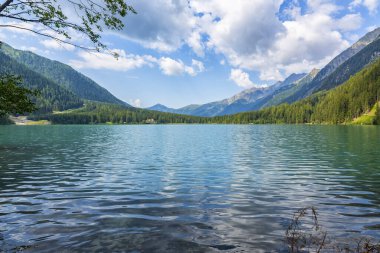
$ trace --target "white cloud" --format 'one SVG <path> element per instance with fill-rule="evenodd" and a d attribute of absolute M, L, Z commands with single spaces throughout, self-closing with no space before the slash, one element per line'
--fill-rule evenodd
<path fill-rule="evenodd" d="M 148 48 L 169 52 L 177 50 L 185 44 L 199 57 L 203 57 L 206 50 L 212 50 L 223 55 L 229 65 L 236 69 L 258 71 L 261 80 L 279 80 L 293 72 L 308 72 L 311 68 L 321 68 L 336 55 L 349 46 L 347 39 L 352 39 L 352 32 L 360 28 L 363 22 L 361 15 L 357 13 L 350 13 L 342 16 L 343 7 L 330 0 L 308 0 L 306 10 L 302 11 L 300 6 L 295 0 L 283 11 L 288 20 L 282 22 L 277 15 L 283 0 L 189 0 L 159 0 L 155 1 L 143 0 L 132 0 L 131 4 L 136 8 L 138 15 L 129 15 L 126 19 L 126 28 L 121 35 L 131 40 L 137 42 Z M 168 57 L 161 57 L 156 60 L 164 74 L 169 75 L 196 74 L 195 65 L 187 66 L 180 60 L 175 60 Z M 362 4 L 375 9 L 379 0 L 354 0 L 355 4 Z"/>
<path fill-rule="evenodd" d="M 181 60 L 175 60 L 167 57 L 163 57 L 159 59 L 158 63 L 160 68 L 165 75 L 172 76 L 177 75 L 181 75 L 185 73 L 191 76 L 195 76 L 199 73 L 204 71 L 204 66 L 202 62 L 196 60 L 192 60 L 192 62 L 191 66 L 188 66 L 184 64 Z"/>
<path fill-rule="evenodd" d="M 195 29 L 195 18 L 192 11 L 188 6 L 188 2 L 184 0 L 157 0 L 153 1 L 147 0 L 132 0 L 130 3 L 138 13 L 137 15 L 128 15 L 125 19 L 126 27 L 121 36 L 127 37 L 130 40 L 138 42 L 145 47 L 168 52 L 173 51 L 181 47 L 186 42 L 187 38 L 191 38 L 192 31 Z M 190 40 L 190 44 L 196 48 L 195 50 L 199 53 L 201 52 L 200 46 L 195 46 L 196 42 L 196 34 L 195 37 Z"/>
<path fill-rule="evenodd" d="M 174 60 L 170 58 L 164 57 L 160 59 L 159 64 L 159 65 L 161 69 L 165 75 L 178 75 L 182 74 L 185 70 L 185 64 L 184 66 L 183 62 Z"/>
<path fill-rule="evenodd" d="M 371 15 L 376 15 L 379 9 L 380 4 L 380 0 L 353 0 L 350 4 L 350 8 L 352 9 L 358 6 L 363 6 L 367 8 Z"/>
<path fill-rule="evenodd" d="M 32 52 L 35 53 L 37 53 L 39 51 L 38 48 L 32 46 L 28 47 L 30 46 L 23 46 L 19 49 Z"/>
<path fill-rule="evenodd" d="M 297 0 L 291 0 L 288 8 L 282 11 L 286 20 L 279 18 L 279 10 L 284 0 L 173 0 L 131 0 L 130 4 L 138 11 L 137 15 L 128 15 L 125 19 L 125 29 L 117 34 L 150 49 L 156 50 L 160 52 L 173 52 L 180 49 L 185 45 L 198 57 L 204 57 L 206 52 L 212 51 L 220 54 L 225 61 L 220 62 L 243 71 L 257 71 L 261 80 L 279 80 L 293 72 L 307 72 L 314 68 L 322 67 L 335 56 L 349 46 L 350 42 L 355 39 L 355 31 L 363 26 L 363 17 L 354 11 L 357 6 L 364 6 L 373 14 L 377 12 L 380 0 L 353 0 L 348 7 L 331 0 L 311 0 L 305 1 L 307 7 L 301 7 Z M 190 64 L 178 59 L 158 56 L 126 54 L 117 61 L 107 54 L 81 52 L 78 60 L 71 61 L 72 65 L 79 68 L 102 68 L 125 71 L 146 66 L 158 66 L 165 75 L 189 75 L 193 76 L 205 70 L 203 64 L 194 60 Z M 50 48 L 59 49 L 53 42 L 43 39 L 42 44 Z M 79 36 L 75 36 L 74 42 L 84 40 Z M 347 13 L 347 8 L 351 8 L 351 12 Z"/>
<path fill-rule="evenodd" d="M 22 22 L 8 22 L 0 21 L 0 24 L 4 26 L 5 27 L 1 27 L 1 31 L 6 31 L 19 34 L 31 36 L 35 36 L 37 35 L 29 30 L 36 30 L 37 28 L 41 28 L 41 27 L 34 24 Z"/>
<path fill-rule="evenodd" d="M 362 16 L 358 13 L 354 14 L 348 14 L 337 20 L 337 28 L 344 32 L 353 31 L 357 30 L 358 29 L 362 26 L 363 21 Z"/>
<path fill-rule="evenodd" d="M 112 51 L 120 56 L 116 59 L 113 55 L 99 52 L 94 53 L 85 51 L 80 51 L 78 54 L 81 59 L 79 60 L 72 60 L 68 63 L 72 66 L 79 69 L 87 68 L 88 69 L 105 69 L 119 71 L 127 71 L 148 65 L 152 66 L 150 65 L 157 60 L 153 57 L 148 55 L 143 55 L 143 56 L 131 54 L 126 54 L 124 50 L 117 49 Z"/>
<path fill-rule="evenodd" d="M 257 1 L 239 0 L 234 1 L 224 0 L 213 0 L 207 1 L 195 0 L 190 3 L 196 12 L 206 13 L 200 19 L 200 24 L 204 32 L 208 34 L 209 38 L 207 45 L 211 48 L 220 53 L 225 54 L 233 65 L 239 65 L 233 60 L 241 55 L 248 55 L 254 53 L 267 51 L 276 39 L 277 34 L 283 30 L 283 26 L 276 16 L 281 1 L 255 0 Z"/>
<path fill-rule="evenodd" d="M 295 5 L 291 5 L 291 10 L 284 10 L 285 14 L 291 19 L 281 22 L 277 16 L 279 8 L 283 1 L 271 0 L 258 0 L 254 1 L 244 0 L 236 0 L 232 2 L 228 0 L 194 0 L 189 2 L 195 13 L 204 13 L 198 19 L 198 25 L 203 33 L 207 34 L 207 47 L 215 50 L 215 52 L 223 54 L 230 65 L 237 69 L 245 69 L 259 72 L 260 80 L 279 80 L 293 72 L 306 72 L 313 68 L 319 68 L 323 66 L 337 54 L 349 46 L 348 41 L 343 37 L 342 32 L 350 32 L 362 26 L 362 17 L 358 14 L 351 14 L 338 18 L 336 14 L 341 11 L 341 7 L 328 0 L 311 0 L 307 1 L 308 8 L 305 13 L 301 13 L 301 9 Z"/>
<path fill-rule="evenodd" d="M 142 103 L 141 99 L 137 98 L 137 99 L 130 100 L 130 104 L 135 107 L 141 108 L 142 107 Z"/>
<path fill-rule="evenodd" d="M 47 48 L 57 50 L 64 50 L 71 51 L 75 50 L 75 46 L 74 46 L 70 44 L 63 43 L 53 39 L 48 39 L 46 40 L 42 40 L 41 43 L 43 45 Z"/>
<path fill-rule="evenodd" d="M 192 67 L 196 73 L 200 73 L 204 71 L 205 69 L 204 64 L 202 62 L 192 59 Z"/>
<path fill-rule="evenodd" d="M 158 65 L 164 75 L 171 76 L 187 74 L 191 76 L 194 76 L 204 71 L 205 68 L 202 62 L 193 59 L 191 65 L 184 64 L 181 60 L 177 60 L 167 57 L 162 57 L 158 59 L 150 55 L 142 55 L 128 54 L 123 50 L 119 49 L 115 49 L 111 51 L 120 55 L 117 59 L 112 55 L 107 53 L 80 51 L 78 54 L 81 60 L 72 60 L 68 63 L 74 67 L 80 69 L 104 69 L 116 71 L 127 71 L 147 66 L 152 67 Z"/>
<path fill-rule="evenodd" d="M 248 88 L 254 86 L 253 82 L 251 81 L 248 73 L 244 72 L 240 69 L 232 69 L 230 75 L 230 80 L 234 81 L 237 85 L 244 88 Z"/>
<path fill-rule="evenodd" d="M 341 29 L 341 23 L 327 15 L 323 13 L 316 12 L 299 17 L 293 21 L 287 21 L 283 23 L 286 30 L 278 39 L 268 55 L 262 57 L 268 59 L 262 67 L 269 63 L 269 66 L 273 66 L 274 70 L 282 69 L 287 75 L 293 72 L 306 72 L 313 68 L 319 68 L 323 66 L 336 55 L 348 47 L 349 44 L 338 30 Z"/>
<path fill-rule="evenodd" d="M 204 44 L 203 44 L 201 35 L 199 31 L 193 31 L 187 40 L 187 43 L 192 49 L 196 54 L 197 56 L 202 57 L 204 56 Z"/>

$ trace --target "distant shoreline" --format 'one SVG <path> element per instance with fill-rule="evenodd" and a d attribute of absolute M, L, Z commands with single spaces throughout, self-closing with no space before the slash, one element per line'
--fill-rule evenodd
<path fill-rule="evenodd" d="M 36 121 L 34 120 L 30 120 L 26 117 L 28 116 L 10 116 L 9 119 L 17 125 L 29 126 L 32 125 L 51 125 L 51 122 L 47 120 L 40 120 Z"/>

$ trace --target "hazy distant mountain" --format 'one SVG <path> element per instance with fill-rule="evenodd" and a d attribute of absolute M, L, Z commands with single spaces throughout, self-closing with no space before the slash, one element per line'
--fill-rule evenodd
<path fill-rule="evenodd" d="M 55 83 L 71 92 L 80 98 L 95 101 L 110 103 L 128 106 L 129 105 L 114 96 L 108 91 L 89 78 L 80 73 L 69 66 L 60 62 L 51 60 L 28 51 L 17 50 L 4 43 L 1 43 L 0 50 L 3 53 L 19 63 L 25 66 L 29 69 L 41 75 Z"/>
<path fill-rule="evenodd" d="M 293 83 L 293 85 L 287 86 L 277 90 L 271 94 L 260 101 L 257 103 L 260 105 L 260 109 L 263 108 L 271 106 L 278 105 L 285 102 L 287 98 L 288 98 L 294 94 L 298 91 L 304 86 L 308 84 L 313 80 L 320 70 L 318 69 L 313 69 L 310 73 L 304 76 L 304 77 Z"/>
<path fill-rule="evenodd" d="M 295 82 L 296 82 L 302 78 L 307 74 L 302 73 L 300 74 L 292 74 L 283 81 L 278 82 L 271 86 L 265 88 L 261 90 L 248 90 L 244 91 L 237 95 L 233 97 L 234 101 L 227 106 L 219 115 L 225 115 L 248 111 L 253 110 L 257 110 L 263 107 L 263 101 L 270 97 L 277 92 L 281 90 L 286 89 L 293 86 Z"/>
<path fill-rule="evenodd" d="M 245 90 L 238 94 L 230 98 L 219 101 L 209 103 L 201 105 L 192 105 L 177 109 L 173 109 L 162 105 L 157 105 L 146 109 L 155 110 L 165 112 L 171 112 L 175 113 L 192 115 L 197 116 L 217 116 L 231 114 L 253 110 L 259 109 L 260 107 L 257 102 L 261 99 L 267 96 L 277 90 L 280 89 L 291 86 L 291 85 L 305 76 L 307 74 L 301 73 L 303 74 L 292 74 L 282 82 L 278 82 L 271 86 L 267 87 L 255 87 Z"/>
<path fill-rule="evenodd" d="M 157 104 L 156 105 L 146 108 L 146 109 L 155 111 L 166 112 L 173 113 L 177 110 L 176 109 L 170 108 L 165 106 L 161 104 Z"/>

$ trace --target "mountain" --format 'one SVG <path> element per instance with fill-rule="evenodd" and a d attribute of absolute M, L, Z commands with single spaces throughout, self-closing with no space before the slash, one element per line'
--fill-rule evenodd
<path fill-rule="evenodd" d="M 161 104 L 157 104 L 155 105 L 144 109 L 156 111 L 158 111 L 162 112 L 175 113 L 176 109 L 170 108 L 165 106 Z"/>
<path fill-rule="evenodd" d="M 320 82 L 323 80 L 332 73 L 342 64 L 349 59 L 368 45 L 374 41 L 377 40 L 380 34 L 380 28 L 378 28 L 368 33 L 360 39 L 350 47 L 337 56 L 322 69 L 315 78 L 313 82 Z"/>
<path fill-rule="evenodd" d="M 57 84 L 63 87 L 77 96 L 82 99 L 103 102 L 128 106 L 128 104 L 118 99 L 105 89 L 89 78 L 80 73 L 69 66 L 60 62 L 51 60 L 28 51 L 17 50 L 13 48 L 5 43 L 1 43 L 0 52 L 1 52 L 20 64 L 24 65 L 24 66 Z"/>
<path fill-rule="evenodd" d="M 317 69 L 313 69 L 310 73 L 304 76 L 304 77 L 293 83 L 293 85 L 282 88 L 277 90 L 270 95 L 258 102 L 259 104 L 260 102 L 260 109 L 263 108 L 281 104 L 285 101 L 285 99 L 292 95 L 302 88 L 305 84 L 306 85 L 312 81 L 319 72 L 321 70 Z"/>
<path fill-rule="evenodd" d="M 334 88 L 347 80 L 351 76 L 355 74 L 367 65 L 371 63 L 379 57 L 380 55 L 378 46 L 380 42 L 380 28 L 378 28 L 368 33 L 358 41 L 346 50 L 341 53 L 323 68 L 321 70 L 312 81 L 304 85 L 290 96 L 283 100 L 283 102 L 291 103 L 311 95 L 312 94 L 321 90 Z"/>
<path fill-rule="evenodd" d="M 282 123 L 295 124 L 314 123 L 319 124 L 323 123 L 336 124 L 342 124 L 361 123 L 360 119 L 364 118 L 366 124 L 380 124 L 379 117 L 380 114 L 379 109 L 380 79 L 380 58 L 364 68 L 342 84 L 332 89 L 319 92 L 292 104 L 283 104 L 260 110 L 231 115 L 221 116 L 214 118 L 214 123 L 237 123 L 241 124 L 252 123 L 258 123 L 263 124 L 272 123 Z M 374 115 L 368 116 L 369 111 L 372 111 Z"/>
<path fill-rule="evenodd" d="M 368 45 L 360 51 L 355 55 L 342 64 L 332 73 L 323 80 L 315 90 L 318 91 L 324 90 L 328 90 L 337 86 L 341 84 L 347 80 L 366 66 L 372 63 L 377 60 L 380 56 L 380 36 L 378 39 Z"/>
<path fill-rule="evenodd" d="M 70 91 L 61 86 L 57 84 L 51 80 L 31 70 L 26 66 L 16 61 L 12 58 L 5 54 L 0 50 L 0 75 L 7 74 L 12 74 L 22 76 L 23 80 L 23 86 L 32 89 L 36 89 L 40 91 L 40 94 L 34 101 L 39 109 L 38 112 L 41 113 L 56 111 L 60 111 L 75 108 L 81 107 L 83 105 L 83 101 L 76 95 Z"/>
<path fill-rule="evenodd" d="M 255 87 L 245 90 L 238 94 L 230 98 L 219 101 L 209 103 L 201 105 L 192 105 L 177 109 L 172 109 L 162 105 L 156 105 L 147 109 L 154 110 L 164 112 L 170 112 L 174 113 L 190 115 L 207 117 L 224 115 L 233 114 L 246 111 L 255 110 L 260 108 L 258 101 L 263 98 L 273 93 L 274 91 L 288 87 L 292 85 L 297 81 L 301 79 L 307 75 L 303 73 L 301 74 L 292 74 L 283 81 L 278 82 L 271 86 L 267 87 Z"/>
<path fill-rule="evenodd" d="M 202 116 L 215 116 L 232 114 L 246 111 L 257 110 L 284 103 L 292 103 L 306 97 L 318 91 L 331 89 L 343 83 L 356 73 L 375 60 L 380 56 L 379 49 L 380 37 L 380 28 L 378 28 L 368 33 L 350 47 L 337 56 L 321 70 L 314 69 L 308 74 L 293 74 L 283 81 L 266 88 L 254 88 L 246 90 L 236 95 L 231 98 L 199 106 L 192 110 L 185 112 L 188 114 Z"/>
<path fill-rule="evenodd" d="M 58 124 L 85 124 L 108 123 L 122 124 L 185 123 L 198 123 L 202 124 L 213 123 L 236 124 L 259 123 L 286 123 L 293 124 L 316 123 L 349 124 L 359 122 L 355 119 L 366 117 L 366 124 L 380 124 L 379 106 L 375 105 L 379 102 L 378 94 L 380 94 L 380 60 L 378 60 L 363 69 L 341 85 L 330 90 L 317 93 L 292 104 L 283 104 L 263 109 L 257 111 L 245 112 L 233 115 L 227 115 L 210 118 L 189 116 L 185 115 L 178 115 L 134 108 L 127 108 L 122 106 L 111 104 L 88 102 L 84 107 L 57 114 L 53 114 L 34 116 L 34 119 L 46 119 Z M 369 111 L 372 111 L 374 115 L 368 116 Z"/>

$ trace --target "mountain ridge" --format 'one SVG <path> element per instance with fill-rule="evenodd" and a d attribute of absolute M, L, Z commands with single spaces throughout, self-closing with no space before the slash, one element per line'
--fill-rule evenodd
<path fill-rule="evenodd" d="M 104 88 L 88 77 L 77 71 L 70 66 L 61 62 L 49 59 L 29 51 L 18 50 L 3 42 L 0 42 L 0 51 L 19 63 L 24 65 L 31 70 L 45 77 L 55 83 L 63 87 L 77 96 L 82 99 L 116 104 L 130 106 L 130 105 L 117 98 Z"/>
<path fill-rule="evenodd" d="M 368 65 L 380 57 L 380 51 L 377 44 L 380 43 L 380 27 L 367 33 L 351 46 L 335 57 L 325 66 L 321 69 L 314 69 L 304 76 L 286 84 L 283 82 L 278 82 L 270 87 L 261 89 L 253 88 L 245 90 L 229 98 L 197 106 L 195 109 L 186 111 L 185 114 L 200 116 L 214 116 L 227 115 L 246 111 L 257 110 L 284 103 L 292 103 L 309 96 L 318 91 L 331 89 L 345 82 L 350 76 L 355 74 Z M 183 113 L 180 108 L 174 109 L 176 113 Z M 291 74 L 287 79 L 292 78 Z"/>
<path fill-rule="evenodd" d="M 275 90 L 290 86 L 291 85 L 298 80 L 306 76 L 306 73 L 302 73 L 298 74 L 293 73 L 283 80 L 278 82 L 271 86 L 263 87 L 253 87 L 245 90 L 229 98 L 200 105 L 191 105 L 176 109 L 170 108 L 163 105 L 158 104 L 147 109 L 160 111 L 197 116 L 209 117 L 232 114 L 252 110 L 257 109 L 255 102 L 259 100 Z"/>

